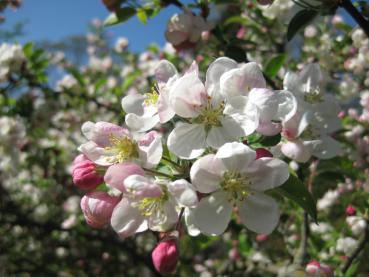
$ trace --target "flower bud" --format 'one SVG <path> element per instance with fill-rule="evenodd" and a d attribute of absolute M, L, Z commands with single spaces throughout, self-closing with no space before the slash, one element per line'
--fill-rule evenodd
<path fill-rule="evenodd" d="M 166 240 L 159 242 L 157 246 L 155 248 L 152 253 L 152 258 L 154 266 L 157 271 L 162 274 L 170 273 L 175 271 L 176 267 L 179 257 L 178 243 L 177 238 L 173 237 L 171 237 Z"/>
<path fill-rule="evenodd" d="M 104 180 L 106 184 L 113 188 L 117 189 L 122 192 L 125 192 L 125 189 L 123 183 L 125 179 L 131 175 L 142 175 L 142 177 L 145 173 L 143 169 L 139 166 L 137 164 L 126 162 L 128 163 L 122 163 L 113 165 L 109 167 L 104 176 Z"/>
<path fill-rule="evenodd" d="M 96 165 L 91 161 L 85 156 L 85 155 L 81 154 L 74 159 L 72 167 L 72 171 L 73 183 L 78 187 L 84 189 L 94 189 L 103 182 L 103 177 L 98 174 L 96 170 Z"/>
<path fill-rule="evenodd" d="M 119 9 L 120 6 L 122 1 L 120 0 L 102 0 L 102 1 L 105 6 L 109 11 L 113 12 L 118 9 Z"/>
<path fill-rule="evenodd" d="M 356 210 L 351 204 L 349 205 L 348 205 L 345 211 L 347 216 L 354 216 L 356 214 Z"/>
<path fill-rule="evenodd" d="M 81 200 L 80 205 L 85 218 L 87 223 L 91 226 L 95 228 L 101 228 L 105 225 L 110 222 L 111 216 L 114 209 L 120 200 L 120 198 L 111 196 L 107 193 L 102 191 L 94 191 L 86 194 Z"/>
<path fill-rule="evenodd" d="M 273 154 L 268 150 L 264 148 L 258 148 L 254 151 L 256 151 L 256 159 L 259 159 L 265 157 L 271 157 L 272 159 L 273 155 Z"/>
<path fill-rule="evenodd" d="M 310 276 L 316 276 L 316 277 L 320 276 L 324 276 L 329 277 L 333 276 L 333 272 L 329 266 L 324 264 L 322 264 L 315 260 L 312 260 L 312 261 L 308 263 L 305 270 L 309 277 Z"/>
<path fill-rule="evenodd" d="M 261 242 L 263 242 L 267 240 L 268 239 L 268 235 L 262 234 L 258 234 L 256 237 L 256 241 Z"/>

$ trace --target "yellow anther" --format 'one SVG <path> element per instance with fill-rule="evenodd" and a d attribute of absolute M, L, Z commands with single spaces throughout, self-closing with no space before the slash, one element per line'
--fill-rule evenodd
<path fill-rule="evenodd" d="M 146 105 L 155 105 L 157 102 L 159 98 L 159 95 L 155 87 L 153 87 L 151 92 L 145 94 L 146 98 L 144 101 Z"/>
<path fill-rule="evenodd" d="M 223 176 L 223 180 L 221 183 L 221 188 L 227 193 L 228 199 L 231 202 L 244 200 L 250 193 L 249 190 L 250 182 L 246 176 L 238 172 L 230 171 L 226 171 Z"/>
<path fill-rule="evenodd" d="M 111 163 L 114 159 L 117 163 L 121 163 L 125 161 L 129 160 L 133 158 L 138 157 L 137 144 L 127 136 L 120 138 L 110 135 L 109 139 L 110 143 L 111 146 L 104 148 L 107 150 L 113 152 L 114 156 L 115 157 L 108 158 Z"/>

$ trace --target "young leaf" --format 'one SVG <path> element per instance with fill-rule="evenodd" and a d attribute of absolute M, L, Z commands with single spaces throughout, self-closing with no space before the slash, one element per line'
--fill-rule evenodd
<path fill-rule="evenodd" d="M 137 11 L 137 17 L 140 21 L 141 22 L 144 24 L 147 24 L 148 16 L 145 9 L 141 8 L 138 8 Z"/>
<path fill-rule="evenodd" d="M 266 66 L 264 72 L 269 78 L 271 78 L 275 77 L 285 62 L 286 61 L 287 55 L 285 54 L 280 54 L 274 57 L 270 60 L 269 61 Z"/>
<path fill-rule="evenodd" d="M 112 13 L 106 18 L 104 22 L 104 26 L 110 26 L 121 23 L 126 21 L 134 15 L 136 14 L 136 10 L 134 8 L 130 7 L 124 7 Z"/>
<path fill-rule="evenodd" d="M 316 223 L 317 221 L 317 217 L 316 202 L 308 190 L 302 182 L 294 175 L 291 173 L 289 179 L 281 186 L 275 189 L 278 192 L 285 197 L 295 202 L 305 210 Z"/>
<path fill-rule="evenodd" d="M 311 22 L 318 14 L 318 12 L 313 10 L 301 10 L 292 18 L 288 26 L 287 34 L 287 38 L 289 42 L 294 36 L 295 36 L 297 32 Z"/>

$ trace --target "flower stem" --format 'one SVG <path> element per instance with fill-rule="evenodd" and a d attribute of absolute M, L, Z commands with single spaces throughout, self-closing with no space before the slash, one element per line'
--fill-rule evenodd
<path fill-rule="evenodd" d="M 147 169 L 143 169 L 147 172 L 153 175 L 155 175 L 165 177 L 171 179 L 173 179 L 173 176 L 169 175 L 165 173 L 154 170 Z"/>
<path fill-rule="evenodd" d="M 352 18 L 356 21 L 365 33 L 369 39 L 369 23 L 358 10 L 352 3 L 350 0 L 342 0 L 342 1 L 340 4 L 340 5 L 346 12 L 350 14 Z"/>

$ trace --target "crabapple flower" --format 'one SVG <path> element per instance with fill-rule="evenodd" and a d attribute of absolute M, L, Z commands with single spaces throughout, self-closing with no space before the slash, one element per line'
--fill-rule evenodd
<path fill-rule="evenodd" d="M 109 223 L 114 208 L 118 203 L 121 198 L 110 196 L 108 193 L 100 191 L 94 191 L 86 194 L 81 200 L 80 205 L 87 223 L 91 226 L 95 228 L 101 228 Z"/>
<path fill-rule="evenodd" d="M 367 225 L 366 220 L 359 216 L 348 216 L 346 219 L 347 224 L 348 224 L 351 229 L 353 234 L 358 235 L 359 235 L 365 231 Z"/>
<path fill-rule="evenodd" d="M 155 268 L 159 273 L 164 274 L 170 273 L 175 271 L 179 258 L 178 239 L 172 236 L 159 242 L 155 248 L 152 253 L 152 260 Z"/>
<path fill-rule="evenodd" d="M 196 193 L 191 184 L 184 180 L 177 180 L 173 182 L 157 179 L 158 180 L 139 175 L 132 175 L 125 179 L 124 184 L 125 192 L 122 199 L 113 212 L 111 220 L 111 224 L 114 230 L 123 238 L 127 237 L 139 232 L 142 232 L 148 229 L 159 232 L 163 232 L 168 230 L 175 225 L 178 220 L 178 207 L 192 207 L 196 205 L 198 201 Z"/>
<path fill-rule="evenodd" d="M 0 45 L 0 82 L 2 82 L 6 80 L 9 75 L 13 72 L 18 72 L 21 68 L 22 64 L 26 61 L 26 58 L 20 45 L 4 43 Z"/>
<path fill-rule="evenodd" d="M 319 262 L 315 260 L 311 260 L 306 266 L 305 271 L 308 275 L 308 276 L 319 277 L 329 277 L 333 276 L 333 272 L 331 268 L 327 265 Z"/>
<path fill-rule="evenodd" d="M 200 158 L 192 166 L 190 173 L 192 183 L 196 190 L 202 193 L 210 193 L 210 195 L 201 199 L 196 207 L 192 211 L 195 225 L 202 233 L 213 235 L 218 235 L 224 232 L 231 218 L 232 208 L 237 206 L 241 222 L 247 226 L 246 227 L 255 232 L 265 234 L 269 234 L 274 230 L 278 223 L 279 219 L 279 211 L 277 202 L 271 197 L 262 192 L 274 188 L 283 184 L 289 177 L 288 165 L 284 162 L 278 159 L 265 157 L 255 160 L 256 156 L 256 152 L 244 144 L 236 142 L 226 144 L 219 148 L 216 154 L 210 154 Z"/>
<path fill-rule="evenodd" d="M 83 154 L 80 154 L 75 158 L 73 162 L 72 169 L 73 183 L 78 187 L 84 189 L 93 189 L 95 188 L 103 182 L 103 177 L 97 173 L 97 166 Z"/>
<path fill-rule="evenodd" d="M 82 126 L 82 132 L 89 141 L 83 144 L 79 147 L 79 151 L 86 155 L 91 160 L 95 163 L 102 166 L 108 166 L 119 163 L 128 162 L 135 162 L 145 168 L 151 168 L 157 165 L 161 161 L 162 151 L 161 136 L 156 132 L 152 131 L 137 137 L 130 133 L 129 130 L 108 122 L 100 122 L 94 123 L 89 121 L 84 123 Z"/>
<path fill-rule="evenodd" d="M 259 119 L 259 114 L 258 109 L 253 103 L 243 101 L 239 103 L 236 109 L 228 103 L 226 98 L 220 92 L 220 86 L 219 81 L 224 73 L 237 66 L 236 62 L 226 57 L 222 57 L 214 61 L 209 67 L 207 71 L 205 84 L 199 79 L 197 63 L 194 62 L 189 70 L 172 85 L 169 95 L 169 104 L 177 115 L 187 121 L 178 123 L 169 136 L 167 142 L 169 150 L 174 153 L 179 157 L 185 159 L 193 159 L 199 156 L 204 152 L 206 147 L 218 148 L 227 142 L 236 141 L 242 136 L 249 135 L 255 131 L 258 125 Z"/>
<path fill-rule="evenodd" d="M 337 241 L 336 245 L 336 249 L 338 252 L 342 252 L 346 255 L 348 255 L 352 254 L 355 250 L 358 244 L 358 241 L 350 237 L 346 237 L 342 238 L 339 238 Z"/>
<path fill-rule="evenodd" d="M 284 88 L 293 93 L 297 101 L 297 108 L 295 113 L 291 117 L 291 114 L 282 119 L 282 133 L 283 139 L 281 145 L 281 150 L 284 155 L 298 162 L 305 162 L 309 160 L 312 155 L 321 159 L 328 159 L 338 155 L 341 151 L 340 144 L 330 136 L 331 134 L 340 128 L 340 122 L 338 115 L 340 109 L 333 96 L 323 93 L 321 87 L 322 79 L 322 74 L 319 65 L 315 64 L 309 64 L 302 70 L 300 74 L 291 73 L 287 73 L 284 80 Z"/>
<path fill-rule="evenodd" d="M 181 14 L 174 14 L 170 19 L 167 25 L 167 29 L 165 33 L 165 36 L 168 42 L 169 42 L 178 50 L 182 50 L 186 49 L 193 48 L 196 44 L 201 38 L 202 32 L 212 30 L 213 24 L 206 22 L 202 16 L 193 15 L 191 11 L 186 11 Z"/>
<path fill-rule="evenodd" d="M 155 74 L 157 82 L 157 87 L 153 88 L 152 92 L 144 95 L 133 93 L 126 96 L 122 99 L 122 108 L 127 114 L 125 120 L 128 127 L 132 130 L 140 132 L 146 131 L 151 129 L 160 122 L 162 124 L 167 122 L 174 116 L 174 112 L 168 104 L 169 91 L 171 86 L 178 77 L 177 71 L 174 65 L 168 61 L 161 60 L 155 70 Z"/>

